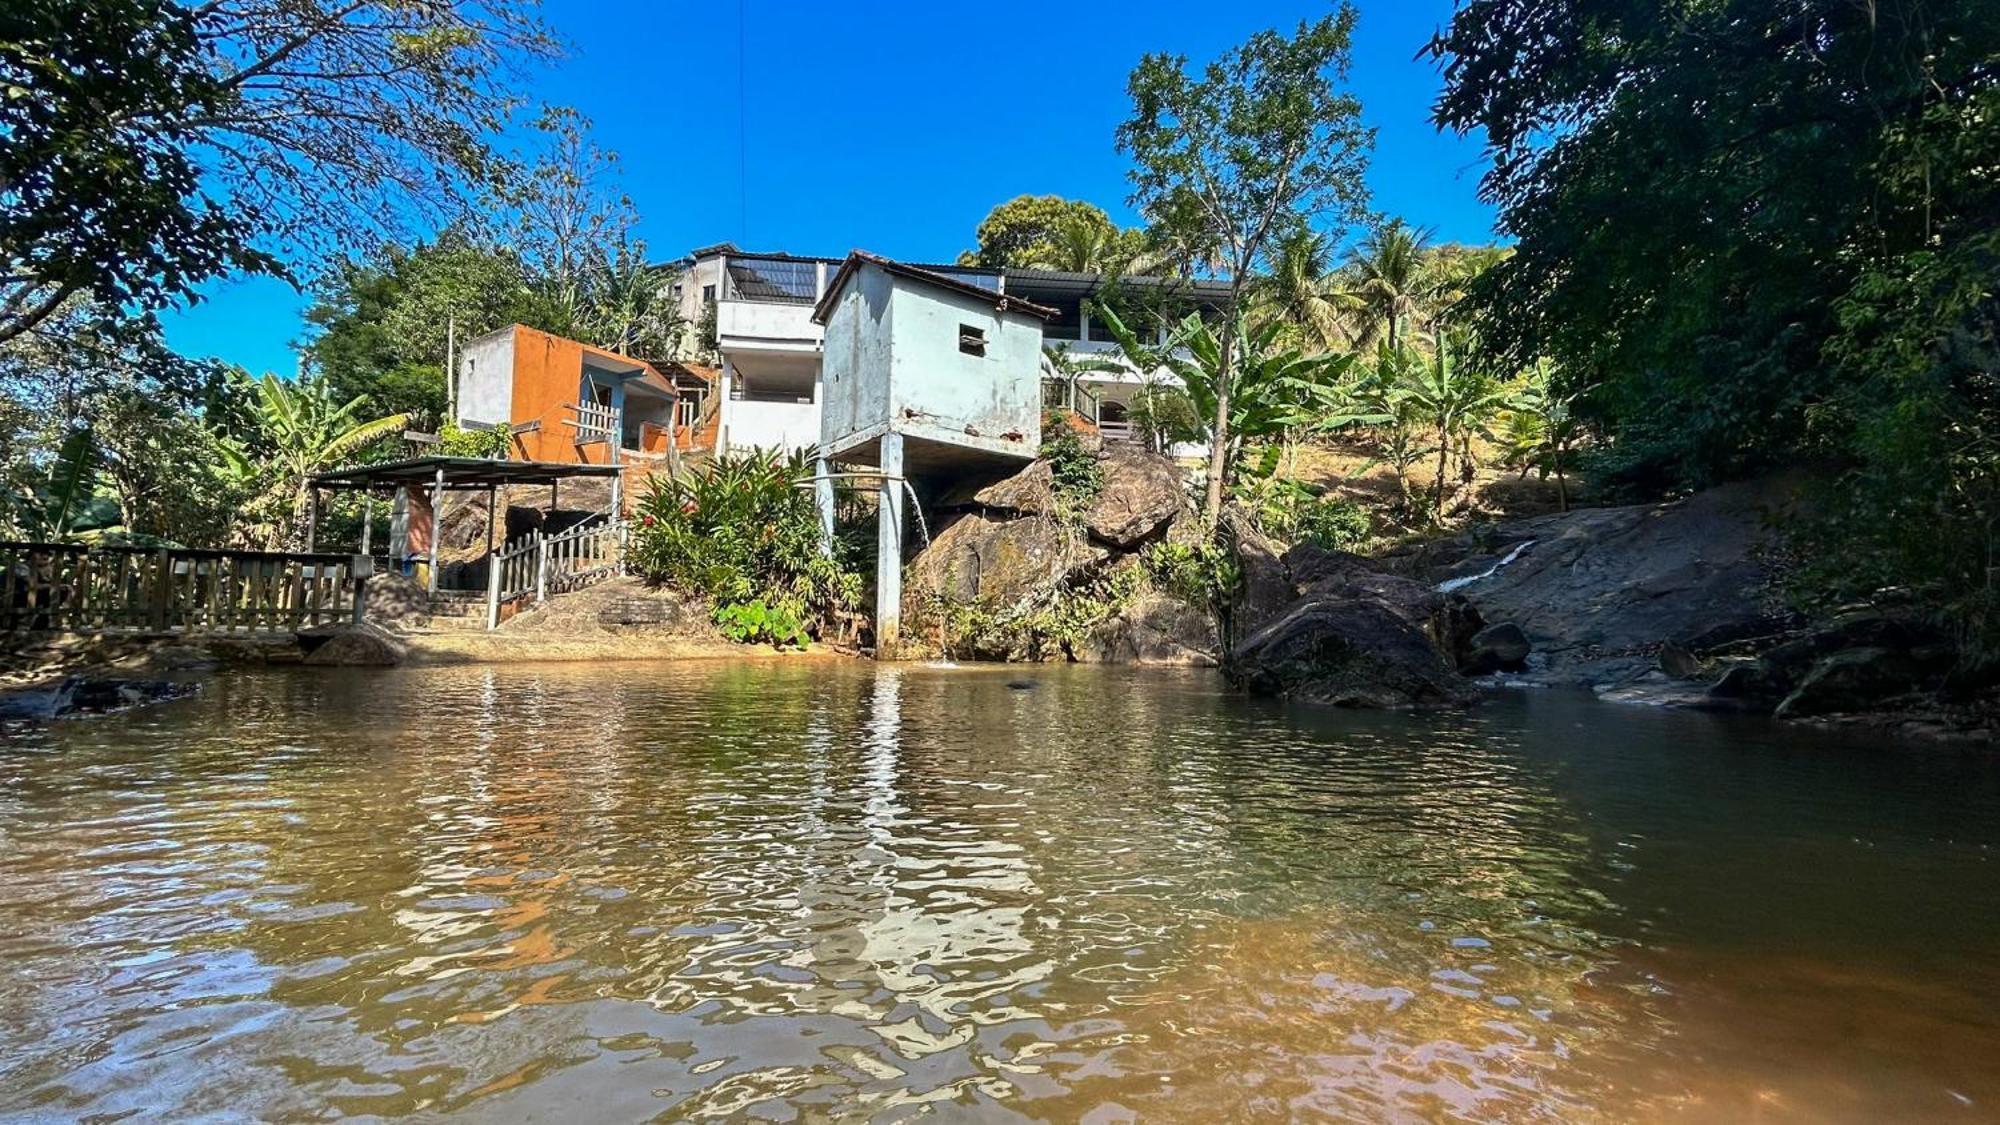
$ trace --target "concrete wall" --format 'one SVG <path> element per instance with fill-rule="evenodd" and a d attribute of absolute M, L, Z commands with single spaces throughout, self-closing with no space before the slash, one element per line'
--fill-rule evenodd
<path fill-rule="evenodd" d="M 906 279 L 895 279 L 890 327 L 891 373 L 890 425 L 893 430 L 946 440 L 975 439 L 962 444 L 984 446 L 1011 433 L 1024 455 L 1032 456 L 1039 450 L 1041 332 L 1039 319 L 1020 312 L 999 313 L 989 300 Z M 963 327 L 983 330 L 986 340 L 984 355 L 967 354 L 959 346 Z"/>
<path fill-rule="evenodd" d="M 820 397 L 822 405 L 821 442 L 838 448 L 869 427 L 886 426 L 890 410 L 890 356 L 892 296 L 889 274 L 869 265 L 841 293 L 836 306 L 829 315 L 821 363 Z"/>
<path fill-rule="evenodd" d="M 818 404 L 736 400 L 728 403 L 728 415 L 724 424 L 727 450 L 736 452 L 755 448 L 788 452 L 795 449 L 816 447 L 821 434 L 821 412 Z"/>
<path fill-rule="evenodd" d="M 752 343 L 764 346 L 789 346 L 809 352 L 821 338 L 821 328 L 811 321 L 812 306 L 733 300 L 721 302 L 718 313 L 718 337 L 723 348 L 727 349 L 734 343 Z"/>
<path fill-rule="evenodd" d="M 506 425 L 512 420 L 511 407 L 513 388 L 515 331 L 511 326 L 475 338 L 464 346 L 458 362 L 458 423 L 469 421 L 491 425 Z"/>

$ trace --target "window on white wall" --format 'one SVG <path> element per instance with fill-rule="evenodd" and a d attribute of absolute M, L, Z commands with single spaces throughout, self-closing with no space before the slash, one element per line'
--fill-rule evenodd
<path fill-rule="evenodd" d="M 960 324 L 959 329 L 959 350 L 966 354 L 983 357 L 986 353 L 986 337 L 983 329 L 968 325 Z"/>

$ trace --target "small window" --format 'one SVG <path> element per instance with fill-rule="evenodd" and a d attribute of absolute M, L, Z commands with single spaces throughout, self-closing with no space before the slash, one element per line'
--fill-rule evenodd
<path fill-rule="evenodd" d="M 960 324 L 959 329 L 959 350 L 965 354 L 983 357 L 986 353 L 986 337 L 983 329 L 968 325 Z"/>
<path fill-rule="evenodd" d="M 702 293 L 704 301 L 712 304 L 716 298 L 716 286 L 712 284 L 703 286 Z"/>

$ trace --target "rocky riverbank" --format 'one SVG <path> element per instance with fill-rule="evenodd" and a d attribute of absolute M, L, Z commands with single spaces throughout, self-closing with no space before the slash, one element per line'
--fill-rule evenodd
<path fill-rule="evenodd" d="M 1461 706 L 1495 686 L 1583 687 L 1610 701 L 1769 713 L 1784 721 L 1872 725 L 1912 734 L 1980 738 L 1994 727 L 1994 684 L 1967 675 L 1946 631 L 1911 614 L 1871 607 L 1812 622 L 1786 609 L 1778 588 L 1779 524 L 1794 499 L 1794 486 L 1783 480 L 1731 485 L 1671 503 L 1585 509 L 1489 526 L 1368 557 L 1269 541 L 1243 512 L 1227 512 L 1223 525 L 1234 589 L 1214 601 L 1173 581 L 1162 559 L 1184 559 L 1196 522 L 1177 466 L 1127 445 L 1094 450 L 1101 487 L 1067 501 L 1047 462 L 947 500 L 936 540 L 912 563 L 905 614 L 913 637 L 932 654 L 980 659 L 1217 664 L 1245 690 L 1335 705 L 1399 708 Z"/>

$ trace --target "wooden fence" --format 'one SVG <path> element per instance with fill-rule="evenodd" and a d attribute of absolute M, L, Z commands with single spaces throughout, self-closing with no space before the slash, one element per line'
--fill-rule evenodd
<path fill-rule="evenodd" d="M 489 570 L 488 629 L 498 627 L 503 607 L 531 596 L 538 605 L 552 595 L 580 589 L 621 572 L 625 531 L 624 523 L 590 523 L 548 537 L 534 531 L 511 542 L 496 552 Z"/>
<path fill-rule="evenodd" d="M 84 633 L 280 633 L 352 617 L 357 580 L 367 577 L 371 563 L 346 555 L 0 542 L 0 632 L 61 631 Z"/>

